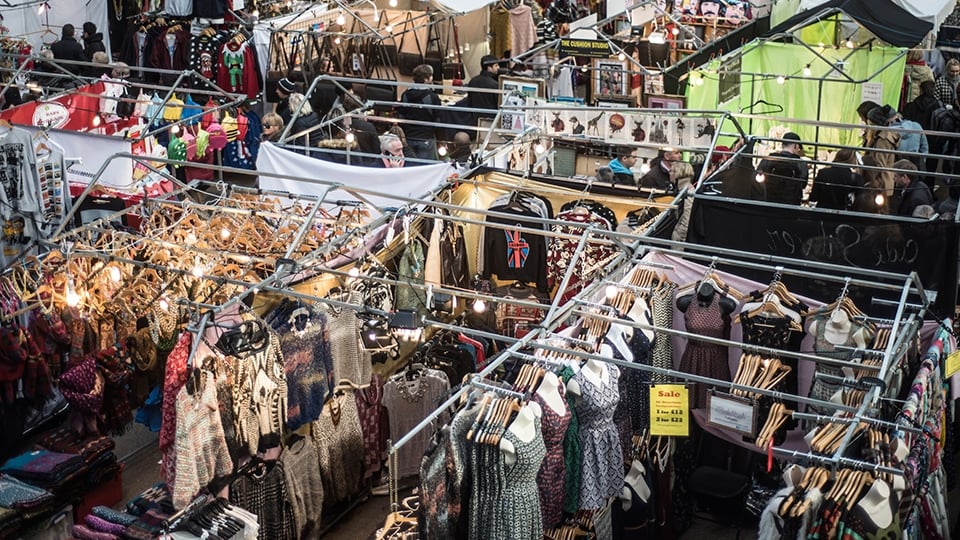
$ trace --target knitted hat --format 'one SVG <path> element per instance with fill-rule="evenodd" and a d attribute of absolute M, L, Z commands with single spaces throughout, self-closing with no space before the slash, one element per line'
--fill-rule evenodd
<path fill-rule="evenodd" d="M 149 108 L 151 102 L 149 97 L 141 89 L 136 99 L 133 112 L 133 116 L 141 118 L 147 116 L 147 112 Z"/>
<path fill-rule="evenodd" d="M 202 158 L 205 156 L 210 142 L 210 135 L 205 129 L 200 129 L 197 133 L 195 140 L 196 144 L 196 153 L 197 157 Z"/>
<path fill-rule="evenodd" d="M 186 150 L 186 145 L 182 138 L 178 137 L 173 137 L 167 147 L 169 159 L 174 160 L 184 161 L 187 155 Z"/>
<path fill-rule="evenodd" d="M 287 94 L 292 94 L 297 92 L 297 87 L 294 82 L 287 78 L 282 78 L 278 83 L 278 90 L 280 90 Z"/>
<path fill-rule="evenodd" d="M 897 111 L 889 105 L 882 105 L 884 106 L 872 108 L 867 114 L 867 118 L 873 125 L 887 125 L 891 119 L 892 119 L 897 115 Z"/>
<path fill-rule="evenodd" d="M 195 125 L 199 123 L 203 112 L 201 106 L 194 101 L 191 96 L 188 95 L 183 106 L 182 117 L 188 125 Z"/>
<path fill-rule="evenodd" d="M 209 148 L 216 150 L 222 150 L 228 142 L 227 137 L 222 126 L 217 123 L 211 123 L 207 130 L 209 134 Z"/>
<path fill-rule="evenodd" d="M 189 131 L 185 131 L 181 138 L 185 145 L 186 159 L 191 161 L 197 157 L 197 152 L 196 137 L 192 135 Z"/>
<path fill-rule="evenodd" d="M 228 142 L 232 142 L 236 140 L 238 136 L 238 127 L 237 120 L 233 117 L 226 113 L 221 123 Z"/>
<path fill-rule="evenodd" d="M 170 122 L 176 122 L 182 118 L 183 108 L 184 102 L 173 95 L 167 102 L 167 103 L 163 110 L 163 119 Z"/>
<path fill-rule="evenodd" d="M 159 120 L 162 111 L 163 103 L 163 99 L 155 92 L 150 99 L 150 103 L 147 107 L 145 115 L 149 123 L 153 124 Z"/>
<path fill-rule="evenodd" d="M 201 122 L 201 127 L 205 129 L 212 123 L 219 120 L 219 112 L 214 110 L 218 106 L 210 97 L 203 107 L 204 113 Z"/>

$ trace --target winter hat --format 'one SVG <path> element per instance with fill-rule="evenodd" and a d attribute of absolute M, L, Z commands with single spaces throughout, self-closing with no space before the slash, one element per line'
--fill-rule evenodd
<path fill-rule="evenodd" d="M 484 55 L 481 59 L 481 67 L 485 67 L 501 63 L 500 62 L 500 59 L 494 55 Z"/>
<path fill-rule="evenodd" d="M 870 122 L 875 125 L 887 125 L 892 118 L 896 117 L 897 111 L 889 105 L 882 105 L 884 106 L 874 108 L 869 111 L 867 117 Z"/>
<path fill-rule="evenodd" d="M 227 144 L 228 140 L 223 128 L 219 123 L 212 123 L 207 130 L 209 134 L 209 148 L 216 150 L 222 150 Z"/>
<path fill-rule="evenodd" d="M 185 145 L 186 159 L 191 161 L 197 157 L 197 150 L 196 137 L 187 131 L 183 134 L 182 138 L 181 138 Z"/>
<path fill-rule="evenodd" d="M 195 102 L 189 94 L 184 102 L 182 116 L 185 120 L 186 124 L 193 125 L 199 124 L 203 110 L 200 105 Z"/>
<path fill-rule="evenodd" d="M 196 153 L 197 157 L 202 158 L 205 156 L 210 142 L 210 135 L 205 129 L 201 129 L 197 132 L 196 139 Z"/>
<path fill-rule="evenodd" d="M 201 122 L 201 127 L 205 129 L 212 123 L 218 121 L 219 117 L 219 112 L 214 110 L 217 106 L 211 96 L 203 107 L 204 113 Z"/>
<path fill-rule="evenodd" d="M 287 78 L 282 78 L 278 83 L 278 89 L 282 91 L 287 94 L 292 94 L 297 92 L 297 87 L 294 82 Z"/>
<path fill-rule="evenodd" d="M 183 108 L 184 102 L 173 95 L 167 102 L 167 103 L 163 110 L 163 119 L 170 122 L 176 122 L 182 118 Z"/>
<path fill-rule="evenodd" d="M 233 117 L 226 113 L 221 123 L 223 129 L 225 133 L 228 142 L 232 142 L 236 140 L 238 136 L 238 129 L 237 120 Z"/>
<path fill-rule="evenodd" d="M 137 97 L 133 112 L 133 116 L 141 118 L 147 116 L 147 112 L 151 103 L 150 100 L 143 91 L 142 88 Z"/>
<path fill-rule="evenodd" d="M 163 106 L 163 99 L 155 92 L 150 99 L 150 103 L 147 107 L 145 116 L 151 124 L 157 122 L 160 118 Z"/>
<path fill-rule="evenodd" d="M 172 160 L 185 161 L 187 154 L 186 149 L 186 145 L 182 138 L 178 137 L 173 137 L 167 147 L 168 153 L 168 158 Z"/>

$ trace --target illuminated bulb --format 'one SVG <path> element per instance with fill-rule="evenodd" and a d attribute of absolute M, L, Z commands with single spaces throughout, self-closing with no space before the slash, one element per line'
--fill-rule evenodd
<path fill-rule="evenodd" d="M 396 0 L 389 0 L 388 5 L 392 8 L 396 8 L 398 4 L 398 1 Z"/>
<path fill-rule="evenodd" d="M 881 206 L 883 205 L 885 201 L 885 197 L 882 193 L 878 193 L 875 197 L 875 199 L 874 200 L 877 206 Z"/>
<path fill-rule="evenodd" d="M 76 291 L 73 286 L 72 280 L 67 282 L 65 294 L 65 300 L 66 304 L 70 307 L 76 307 L 80 302 L 80 295 Z"/>
<path fill-rule="evenodd" d="M 482 299 L 478 298 L 474 302 L 472 308 L 476 313 L 483 313 L 486 309 L 486 304 Z"/>
<path fill-rule="evenodd" d="M 606 298 L 611 300 L 616 297 L 616 296 L 619 291 L 619 289 L 616 285 L 610 284 L 605 288 L 605 294 Z"/>
<path fill-rule="evenodd" d="M 535 153 L 539 155 L 544 153 L 546 150 L 545 146 L 541 142 L 537 142 L 534 147 L 534 149 Z"/>
<path fill-rule="evenodd" d="M 202 278 L 204 274 L 204 270 L 202 262 L 199 256 L 195 260 L 194 268 L 192 268 L 191 273 L 194 277 L 198 278 Z"/>
<path fill-rule="evenodd" d="M 786 81 L 786 77 L 782 75 L 781 75 L 776 78 L 776 79 L 777 84 L 784 85 Z"/>
<path fill-rule="evenodd" d="M 765 174 L 761 173 L 757 173 L 755 177 L 755 179 L 757 183 L 761 183 L 765 182 Z"/>
<path fill-rule="evenodd" d="M 440 146 L 438 149 L 438 154 L 441 158 L 442 157 L 446 156 L 448 152 L 446 146 Z"/>
<path fill-rule="evenodd" d="M 696 86 L 703 86 L 704 84 L 704 79 L 701 77 L 696 80 L 695 83 Z"/>
<path fill-rule="evenodd" d="M 640 170 L 641 174 L 646 174 L 650 172 L 650 168 L 649 164 L 645 163 L 644 163 L 640 166 Z"/>
<path fill-rule="evenodd" d="M 626 59 L 625 54 L 622 52 L 621 51 L 618 55 L 618 60 L 623 61 Z"/>
<path fill-rule="evenodd" d="M 223 228 L 220 233 L 220 235 L 223 240 L 227 240 L 230 237 L 231 233 L 229 229 L 225 228 Z"/>
<path fill-rule="evenodd" d="M 353 278 L 357 278 L 360 274 L 360 270 L 357 266 L 353 266 L 348 272 L 348 275 Z"/>
<path fill-rule="evenodd" d="M 175 125 L 171 127 L 171 133 L 175 135 L 179 134 L 180 132 L 180 127 L 179 125 Z"/>
<path fill-rule="evenodd" d="M 38 9 L 38 13 L 39 15 L 43 15 L 45 13 L 46 9 L 46 3 L 43 3 L 42 5 L 41 3 Z"/>
<path fill-rule="evenodd" d="M 803 74 L 806 78 L 807 77 L 811 76 L 812 70 L 811 71 L 811 67 L 808 63 L 803 69 Z"/>
<path fill-rule="evenodd" d="M 680 31 L 681 30 L 677 27 L 673 27 L 675 28 L 672 28 L 671 33 L 675 36 L 679 35 Z"/>
<path fill-rule="evenodd" d="M 588 71 L 588 67 L 587 66 L 583 66 L 582 68 L 581 66 L 581 71 L 585 73 Z"/>
<path fill-rule="evenodd" d="M 97 127 L 99 127 L 101 123 L 101 119 L 99 115 L 94 115 L 91 121 L 92 126 L 96 128 Z"/>
<path fill-rule="evenodd" d="M 334 40 L 334 43 L 338 45 L 341 43 L 341 39 L 340 37 L 336 37 Z"/>
<path fill-rule="evenodd" d="M 388 34 L 393 32 L 393 26 L 389 24 L 383 29 L 388 33 Z"/>
<path fill-rule="evenodd" d="M 258 10 L 253 10 L 250 14 L 252 18 L 257 18 L 259 17 L 259 13 Z"/>
<path fill-rule="evenodd" d="M 342 13 L 337 16 L 336 20 L 336 24 L 341 25 L 341 26 L 345 25 L 346 19 L 345 21 L 345 17 Z"/>
<path fill-rule="evenodd" d="M 355 140 L 355 136 L 353 132 L 351 131 L 352 132 L 348 132 L 345 136 L 345 140 L 349 143 L 353 143 Z"/>
<path fill-rule="evenodd" d="M 120 269 L 114 266 L 109 268 L 108 272 L 110 278 L 113 282 L 118 283 L 121 281 L 121 274 Z"/>
<path fill-rule="evenodd" d="M 853 41 L 849 39 L 848 39 L 845 44 L 847 48 L 853 49 L 854 47 L 855 46 Z"/>
<path fill-rule="evenodd" d="M 169 302 L 166 297 L 161 297 L 158 302 L 159 307 L 163 310 L 166 311 L 170 308 Z"/>
<path fill-rule="evenodd" d="M 185 242 L 189 245 L 196 243 L 197 239 L 195 233 L 191 231 L 187 235 L 185 239 Z"/>

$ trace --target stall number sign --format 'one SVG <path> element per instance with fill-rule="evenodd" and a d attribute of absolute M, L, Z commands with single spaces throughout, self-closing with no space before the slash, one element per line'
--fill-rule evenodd
<path fill-rule="evenodd" d="M 945 376 L 949 378 L 960 370 L 960 351 L 955 351 L 947 356 L 945 370 Z"/>
<path fill-rule="evenodd" d="M 664 385 L 654 385 L 650 387 L 650 417 L 651 435 L 660 436 L 689 436 L 689 402 L 688 389 L 683 385 L 668 384 Z"/>

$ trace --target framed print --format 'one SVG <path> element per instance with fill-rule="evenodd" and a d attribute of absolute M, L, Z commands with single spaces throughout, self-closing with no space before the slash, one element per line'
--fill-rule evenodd
<path fill-rule="evenodd" d="M 685 105 L 685 100 L 684 96 L 663 94 L 648 94 L 646 97 L 646 107 L 649 108 L 672 109 L 683 109 Z"/>
<path fill-rule="evenodd" d="M 610 96 L 630 96 L 630 75 L 626 60 L 619 60 L 615 58 L 599 58 L 593 60 L 592 81 L 593 96 L 595 100 L 600 100 Z"/>
<path fill-rule="evenodd" d="M 527 120 L 524 109 L 528 99 L 545 98 L 545 83 L 541 80 L 517 77 L 501 77 L 500 82 L 500 88 L 504 93 L 501 100 L 501 105 L 504 110 L 501 116 L 501 128 L 509 131 L 518 132 L 524 129 Z"/>
<path fill-rule="evenodd" d="M 499 78 L 500 89 L 505 92 L 516 91 L 525 98 L 538 98 L 545 99 L 545 81 L 530 78 L 505 76 Z"/>
<path fill-rule="evenodd" d="M 664 94 L 664 82 L 662 73 L 652 73 L 643 76 L 643 92 L 645 95 L 656 94 Z"/>
<path fill-rule="evenodd" d="M 631 130 L 628 119 L 631 115 L 626 114 L 627 111 L 611 110 L 606 113 L 604 125 L 605 129 L 604 139 L 613 143 L 620 143 L 630 141 Z"/>
<path fill-rule="evenodd" d="M 718 427 L 725 428 L 746 436 L 754 436 L 756 429 L 756 411 L 755 402 L 723 393 L 711 392 L 707 396 L 707 423 Z"/>

